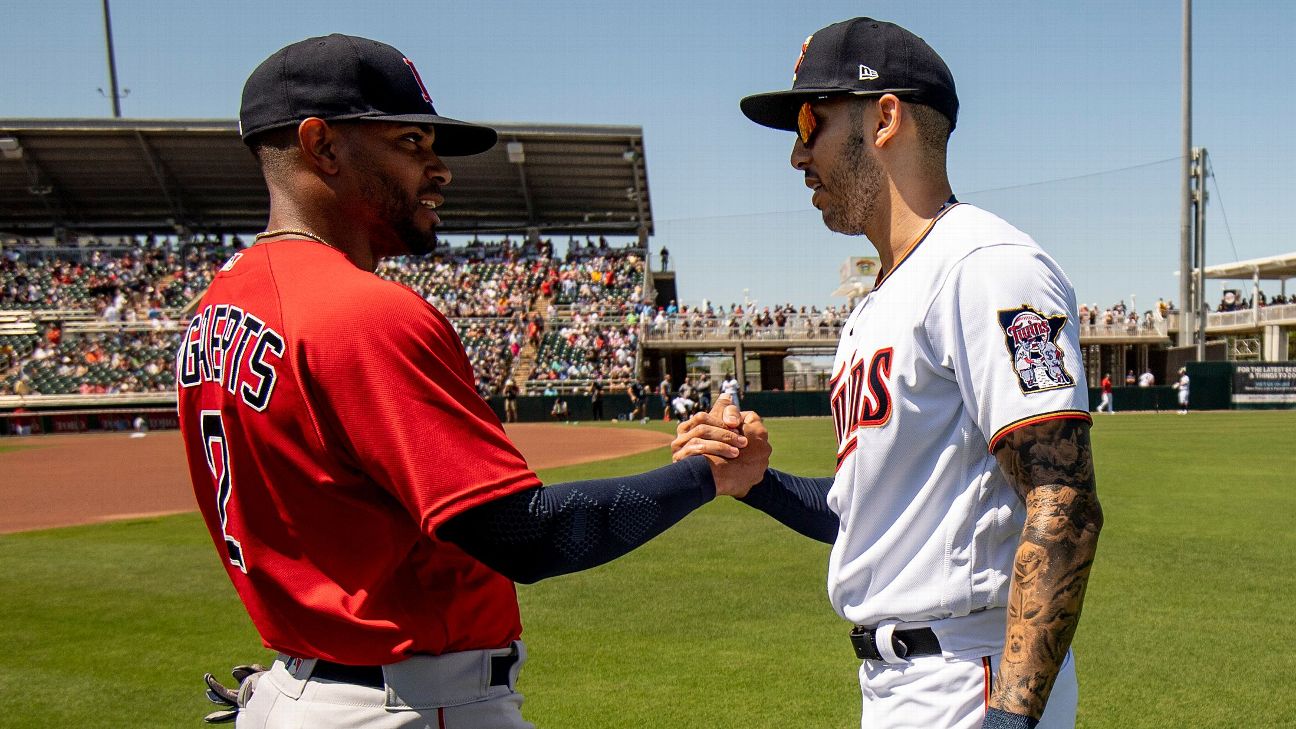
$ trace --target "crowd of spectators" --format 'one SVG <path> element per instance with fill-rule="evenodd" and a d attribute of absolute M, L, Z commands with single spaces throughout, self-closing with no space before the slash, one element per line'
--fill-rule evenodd
<path fill-rule="evenodd" d="M 749 305 L 731 304 L 728 308 L 705 302 L 698 307 L 680 306 L 673 302 L 646 315 L 644 322 L 653 336 L 668 336 L 686 339 L 723 337 L 734 338 L 836 338 L 841 323 L 851 314 L 848 306 L 830 306 L 820 310 L 817 306 L 799 307 L 787 304 L 759 308 Z"/>
<path fill-rule="evenodd" d="M 532 258 L 507 261 L 458 260 L 452 257 L 435 256 L 427 259 L 398 258 L 384 261 L 377 271 L 379 275 L 413 289 L 449 318 L 494 317 L 509 317 L 527 312 L 530 308 L 536 287 L 545 275 L 547 268 L 545 260 Z"/>
<path fill-rule="evenodd" d="M 565 255 L 555 258 L 553 242 L 504 239 L 443 247 L 428 257 L 383 260 L 376 273 L 409 287 L 452 320 L 468 354 L 482 396 L 501 395 L 528 345 L 535 354 L 530 390 L 585 387 L 602 381 L 615 391 L 633 381 L 641 337 L 716 338 L 835 338 L 849 307 L 757 306 L 751 304 L 651 306 L 644 298 L 646 251 L 634 244 L 616 248 L 603 239 L 568 240 Z M 130 327 L 63 337 L 59 325 L 48 325 L 40 335 L 0 335 L 0 395 L 26 391 L 48 394 L 166 391 L 174 385 L 170 363 L 181 332 L 171 321 L 182 307 L 200 293 L 242 240 L 222 236 L 198 245 L 172 238 L 79 241 L 77 248 L 6 248 L 0 256 L 0 309 L 78 310 L 108 323 L 154 322 L 154 331 Z M 1116 327 L 1130 332 L 1160 327 L 1175 305 L 1160 299 L 1141 315 L 1122 301 L 1107 307 L 1080 304 L 1078 321 L 1091 327 Z M 1229 290 L 1217 310 L 1250 309 L 1252 302 Z M 1292 297 L 1257 294 L 1256 306 L 1296 303 Z"/>
<path fill-rule="evenodd" d="M 504 382 L 508 379 L 514 362 L 525 345 L 529 332 L 535 328 L 529 317 L 519 315 L 506 319 L 463 319 L 455 322 L 457 330 L 475 374 L 477 391 L 484 397 L 499 394 Z"/>
<path fill-rule="evenodd" d="M 529 344 L 538 352 L 543 341 L 553 343 L 535 377 L 622 379 L 630 373 L 637 350 L 636 314 L 643 309 L 644 266 L 641 247 L 610 247 L 605 239 L 569 240 L 565 257 L 555 258 L 551 240 L 517 241 L 506 238 L 494 241 L 474 240 L 438 249 L 432 256 L 383 260 L 377 274 L 411 288 L 454 322 L 477 375 L 479 390 L 487 396 L 501 393 L 520 353 Z M 97 318 L 106 323 L 170 322 L 184 305 L 202 293 L 218 269 L 235 251 L 225 243 L 242 243 L 232 238 L 208 239 L 205 247 L 172 238 L 117 241 L 83 240 L 59 247 L 7 247 L 0 258 L 0 309 L 80 312 L 78 319 Z M 138 339 L 169 338 L 162 361 L 170 361 L 180 333 L 122 332 L 80 337 L 67 344 L 8 336 L 0 338 L 0 395 L 24 390 L 46 394 L 126 392 L 169 388 L 158 379 L 154 358 L 141 358 Z M 600 312 L 632 315 L 627 326 L 596 327 Z M 532 312 L 538 296 L 549 301 L 546 316 Z M 545 335 L 546 319 L 564 324 L 563 330 Z"/>
<path fill-rule="evenodd" d="M 545 334 L 537 354 L 536 366 L 530 379 L 542 384 L 575 381 L 603 381 L 614 385 L 628 383 L 634 376 L 634 367 L 639 347 L 639 331 L 637 327 L 605 322 L 596 311 L 585 314 L 575 314 L 570 320 L 555 323 L 556 329 Z"/>
<path fill-rule="evenodd" d="M 56 255 L 39 249 L 7 249 L 0 259 L 0 309 L 51 310 L 89 310 L 109 321 L 130 321 L 167 318 L 167 310 L 181 307 L 205 288 L 215 271 L 232 253 L 232 248 L 181 248 L 107 249 L 81 249 Z"/>
<path fill-rule="evenodd" d="M 1118 329 L 1131 333 L 1143 330 L 1156 330 L 1161 327 L 1169 313 L 1175 311 L 1173 303 L 1158 299 L 1153 308 L 1145 311 L 1141 316 L 1131 307 L 1127 307 L 1123 300 L 1109 307 L 1100 307 L 1096 304 L 1080 304 L 1078 310 L 1078 320 L 1082 326 Z"/>
<path fill-rule="evenodd" d="M 1257 291 L 1251 299 L 1241 297 L 1237 290 L 1226 290 L 1223 295 L 1216 311 L 1221 312 L 1243 311 L 1255 308 L 1291 304 L 1296 303 L 1296 295 L 1289 295 L 1281 294 L 1270 297 L 1262 291 Z"/>
<path fill-rule="evenodd" d="M 0 394 L 107 394 L 169 391 L 174 388 L 173 358 L 182 332 L 178 329 L 125 330 L 63 334 L 51 327 L 18 368 L 10 369 L 0 381 Z"/>
<path fill-rule="evenodd" d="M 554 265 L 540 287 L 539 292 L 542 297 L 552 299 L 557 305 L 569 305 L 581 309 L 618 309 L 643 301 L 644 261 L 637 255 L 632 253 L 623 256 L 600 255 L 584 257 Z"/>

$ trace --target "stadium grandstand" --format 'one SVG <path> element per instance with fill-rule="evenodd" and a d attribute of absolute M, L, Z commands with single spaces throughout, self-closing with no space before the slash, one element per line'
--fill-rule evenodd
<path fill-rule="evenodd" d="M 638 127 L 497 124 L 501 142 L 487 154 L 459 159 L 441 230 L 447 244 L 428 257 L 385 259 L 375 273 L 413 289 L 452 320 L 474 367 L 481 396 L 495 401 L 513 384 L 522 397 L 587 394 L 595 381 L 617 397 L 636 379 L 653 388 L 669 373 L 675 386 L 705 374 L 716 383 L 732 374 L 748 392 L 824 391 L 842 322 L 872 282 L 859 280 L 860 260 L 843 265 L 842 306 L 680 304 L 673 270 L 648 265 L 653 222 L 642 131 Z M 165 426 L 174 403 L 173 354 L 187 322 L 183 311 L 196 302 L 219 266 L 263 228 L 269 201 L 254 161 L 238 138 L 234 121 L 0 120 L 0 415 L 0 434 L 41 414 L 59 414 L 42 422 L 67 430 L 130 422 L 119 414 L 136 411 Z M 1296 305 L 1287 295 L 1286 280 L 1296 275 L 1296 255 L 1208 268 L 1207 277 L 1250 281 L 1250 291 L 1231 289 L 1208 320 L 1211 359 L 1286 361 L 1296 320 Z M 1171 346 L 1180 313 L 1163 299 L 1140 312 L 1133 300 L 1106 306 L 1081 304 L 1078 315 L 1090 387 L 1106 373 L 1152 372 L 1160 384 L 1192 356 Z M 1280 293 L 1265 295 L 1261 280 L 1279 281 Z M 548 413 L 547 402 L 529 412 Z"/>

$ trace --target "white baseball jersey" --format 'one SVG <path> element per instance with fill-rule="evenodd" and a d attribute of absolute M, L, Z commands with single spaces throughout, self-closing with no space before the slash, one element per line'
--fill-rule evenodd
<path fill-rule="evenodd" d="M 851 622 L 871 626 L 890 621 L 927 623 L 982 613 L 967 621 L 962 640 L 941 640 L 947 655 L 987 655 L 1003 649 L 1005 613 L 1008 583 L 1024 520 L 1024 506 L 1001 472 L 991 450 L 998 440 L 1016 428 L 1054 418 L 1090 418 L 1078 338 L 1074 289 L 1058 265 L 1030 237 L 991 214 L 965 203 L 946 208 L 851 314 L 843 329 L 830 386 L 838 444 L 837 473 L 827 503 L 840 517 L 841 531 L 830 555 L 828 594 L 837 612 Z"/>

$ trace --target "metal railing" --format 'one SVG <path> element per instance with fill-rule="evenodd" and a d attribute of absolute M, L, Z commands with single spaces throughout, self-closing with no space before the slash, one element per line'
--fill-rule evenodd
<path fill-rule="evenodd" d="M 1215 327 L 1228 328 L 1243 326 L 1259 326 L 1267 324 L 1296 324 L 1296 304 L 1286 304 L 1273 306 L 1255 307 L 1243 310 L 1227 312 L 1210 312 L 1207 317 L 1207 324 L 1208 330 Z"/>
<path fill-rule="evenodd" d="M 727 324 L 711 320 L 696 322 L 678 319 L 669 319 L 663 322 L 645 322 L 643 326 L 643 342 L 677 341 L 718 342 L 753 341 L 818 340 L 830 343 L 836 341 L 840 336 L 842 323 L 826 323 L 821 320 L 797 317 L 788 320 L 784 326 L 758 326 L 750 322 L 742 322 Z"/>
<path fill-rule="evenodd" d="M 1081 338 L 1161 337 L 1168 337 L 1169 324 L 1168 320 L 1163 319 L 1159 321 L 1130 323 L 1126 322 L 1107 324 L 1081 324 L 1080 331 Z"/>

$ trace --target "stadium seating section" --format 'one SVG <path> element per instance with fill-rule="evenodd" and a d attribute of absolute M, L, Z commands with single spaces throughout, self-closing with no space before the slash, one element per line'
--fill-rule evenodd
<path fill-rule="evenodd" d="M 0 394 L 102 394 L 165 391 L 175 387 L 171 363 L 182 331 L 181 309 L 203 291 L 219 266 L 237 249 L 212 241 L 205 245 L 145 244 L 103 248 L 9 248 L 0 259 L 0 322 Z M 643 312 L 646 269 L 642 249 L 574 244 L 564 260 L 551 257 L 552 245 L 523 246 L 501 241 L 446 247 L 431 257 L 387 259 L 376 274 L 411 288 L 453 320 L 485 396 L 498 393 L 511 377 L 539 391 L 540 381 L 558 379 L 573 388 L 594 379 L 626 380 L 637 357 L 638 337 L 632 327 L 591 327 L 601 312 Z"/>

